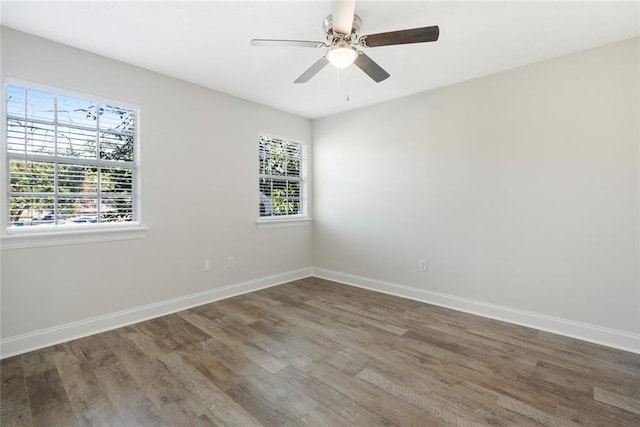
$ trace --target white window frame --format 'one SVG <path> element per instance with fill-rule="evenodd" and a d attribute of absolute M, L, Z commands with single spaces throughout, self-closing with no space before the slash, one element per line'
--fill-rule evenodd
<path fill-rule="evenodd" d="M 146 237 L 147 227 L 143 226 L 141 221 L 140 134 L 141 113 L 138 105 L 128 102 L 95 95 L 14 78 L 5 78 L 3 84 L 2 103 L 0 103 L 0 113 L 3 123 L 1 129 L 0 161 L 2 165 L 3 175 L 0 179 L 0 238 L 0 249 L 13 249 L 108 241 L 137 239 Z M 9 201 L 10 179 L 9 159 L 7 151 L 7 94 L 8 86 L 19 86 L 31 89 L 67 96 L 90 100 L 97 103 L 115 105 L 119 107 L 134 110 L 136 114 L 136 123 L 132 174 L 133 178 L 132 199 L 132 221 L 116 223 L 78 224 L 71 227 L 42 225 L 35 227 L 9 227 L 10 210 Z"/>
<path fill-rule="evenodd" d="M 307 144 L 303 141 L 297 139 L 275 135 L 265 132 L 260 132 L 256 141 L 257 154 L 256 157 L 257 162 L 256 169 L 258 171 L 257 182 L 257 188 L 259 198 L 260 196 L 260 180 L 264 176 L 260 174 L 259 165 L 259 143 L 260 137 L 285 141 L 300 145 L 302 154 L 302 158 L 300 168 L 300 213 L 291 215 L 261 216 L 258 207 L 258 218 L 256 221 L 258 228 L 265 228 L 285 226 L 298 226 L 307 225 L 311 222 L 311 218 L 308 213 L 308 202 L 309 186 L 307 173 L 309 157 Z"/>

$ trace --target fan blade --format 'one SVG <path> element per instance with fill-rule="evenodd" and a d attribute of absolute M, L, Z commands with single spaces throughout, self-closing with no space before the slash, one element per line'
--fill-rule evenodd
<path fill-rule="evenodd" d="M 352 30 L 355 10 L 355 0 L 334 0 L 332 3 L 332 24 L 334 33 L 337 33 L 345 35 L 350 35 Z"/>
<path fill-rule="evenodd" d="M 270 47 L 275 46 L 300 47 L 311 47 L 313 48 L 326 47 L 325 42 L 316 41 L 294 40 L 288 40 L 266 39 L 252 39 L 250 43 L 253 46 L 266 46 Z"/>
<path fill-rule="evenodd" d="M 293 83 L 305 83 L 311 79 L 314 76 L 323 68 L 329 63 L 326 57 L 322 57 L 310 67 L 301 75 Z"/>
<path fill-rule="evenodd" d="M 380 82 L 384 80 L 391 75 L 388 73 L 369 57 L 365 54 L 363 52 L 359 52 L 358 58 L 354 61 L 354 64 L 367 74 L 371 78 L 376 82 Z"/>
<path fill-rule="evenodd" d="M 439 26 L 431 26 L 429 27 L 425 27 L 403 30 L 367 35 L 361 37 L 358 41 L 361 45 L 368 47 L 372 47 L 427 42 L 432 42 L 438 40 L 439 36 Z"/>

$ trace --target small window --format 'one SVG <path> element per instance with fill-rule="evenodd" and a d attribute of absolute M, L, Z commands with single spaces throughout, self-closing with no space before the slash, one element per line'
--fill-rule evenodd
<path fill-rule="evenodd" d="M 259 140 L 259 212 L 260 218 L 281 218 L 289 216 L 302 216 L 306 214 L 305 198 L 306 188 L 305 172 L 306 166 L 305 146 L 301 143 L 278 138 L 269 137 L 260 135 Z"/>
<path fill-rule="evenodd" d="M 72 96 L 8 84 L 6 91 L 6 148 L 8 192 L 8 230 L 17 231 L 36 228 L 40 230 L 81 225 L 138 222 L 136 193 L 137 167 L 136 144 L 138 111 L 111 103 L 100 102 L 89 98 Z"/>

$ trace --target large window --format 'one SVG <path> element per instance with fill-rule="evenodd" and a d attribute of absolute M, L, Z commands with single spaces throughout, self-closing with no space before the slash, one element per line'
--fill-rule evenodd
<path fill-rule="evenodd" d="M 260 217 L 282 218 L 288 216 L 300 216 L 305 215 L 305 193 L 306 189 L 305 172 L 306 165 L 305 146 L 301 143 L 260 135 L 259 140 L 259 209 Z"/>
<path fill-rule="evenodd" d="M 137 110 L 81 97 L 77 97 L 8 84 L 6 91 L 6 150 L 8 190 L 8 230 L 24 230 L 34 227 L 68 227 L 91 224 L 137 222 L 136 178 L 136 138 Z"/>

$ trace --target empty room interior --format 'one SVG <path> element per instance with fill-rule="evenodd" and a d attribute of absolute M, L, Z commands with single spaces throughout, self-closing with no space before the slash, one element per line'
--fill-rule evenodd
<path fill-rule="evenodd" d="M 1 425 L 116 425 L 507 426 L 640 426 L 640 2 L 366 1 L 3 1 L 0 5 L 2 116 L 0 239 L 0 399 Z"/>

